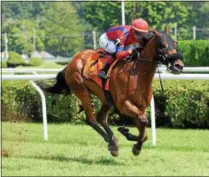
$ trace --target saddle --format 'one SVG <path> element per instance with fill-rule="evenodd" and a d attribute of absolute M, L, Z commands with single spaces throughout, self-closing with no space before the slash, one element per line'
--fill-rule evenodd
<path fill-rule="evenodd" d="M 83 76 L 84 74 L 85 78 L 90 79 L 96 82 L 99 86 L 105 90 L 109 90 L 109 79 L 106 80 L 105 85 L 104 84 L 102 79 L 98 77 L 98 74 L 100 70 L 104 67 L 107 61 L 106 60 L 107 55 L 110 55 L 103 49 L 97 49 L 95 53 L 91 54 L 87 60 L 86 64 L 83 71 Z M 111 66 L 108 70 L 108 74 L 109 76 L 112 68 Z"/>
<path fill-rule="evenodd" d="M 83 74 L 86 79 L 90 79 L 94 81 L 98 86 L 104 90 L 104 93 L 107 100 L 110 105 L 112 105 L 113 102 L 111 94 L 109 90 L 109 77 L 107 80 L 99 78 L 98 75 L 101 69 L 104 68 L 105 65 L 107 61 L 107 59 L 106 59 L 109 54 L 103 49 L 97 49 L 95 53 L 91 54 L 88 58 L 85 66 L 83 72 Z M 107 74 L 108 76 L 110 75 L 111 71 L 113 67 L 117 61 L 117 59 L 108 70 Z"/>

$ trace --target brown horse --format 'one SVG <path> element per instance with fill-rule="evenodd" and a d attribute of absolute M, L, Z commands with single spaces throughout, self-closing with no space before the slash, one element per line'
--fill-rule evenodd
<path fill-rule="evenodd" d="M 167 33 L 162 33 L 154 32 L 152 37 L 148 41 L 140 56 L 136 55 L 130 57 L 129 59 L 121 61 L 115 64 L 110 75 L 110 83 L 109 81 L 110 92 L 112 96 L 114 106 L 119 110 L 121 114 L 126 115 L 134 120 L 136 126 L 139 132 L 138 136 L 130 134 L 128 129 L 122 127 L 118 129 L 128 140 L 137 142 L 133 147 L 132 151 L 134 155 L 138 155 L 140 153 L 142 145 L 147 139 L 146 131 L 147 119 L 145 113 L 145 109 L 149 104 L 151 99 L 152 91 L 151 85 L 156 69 L 158 63 L 162 63 L 166 65 L 175 73 L 180 73 L 184 66 L 181 60 L 181 55 L 177 50 L 177 46 L 176 44 Z M 84 67 L 87 59 L 91 54 L 95 52 L 94 50 L 85 50 L 75 55 L 64 70 L 57 74 L 57 81 L 54 86 L 48 87 L 41 87 L 46 91 L 54 94 L 58 94 L 65 89 L 72 90 L 73 93 L 81 100 L 86 116 L 87 123 L 101 135 L 108 144 L 108 149 L 113 156 L 118 156 L 118 147 L 117 140 L 107 122 L 108 118 L 108 114 L 111 107 L 105 97 L 104 92 L 95 82 L 90 79 L 85 79 L 82 73 Z M 101 109 L 97 115 L 94 114 L 94 109 L 91 103 L 92 102 L 91 95 L 92 94 L 96 95 L 101 100 L 102 104 Z"/>

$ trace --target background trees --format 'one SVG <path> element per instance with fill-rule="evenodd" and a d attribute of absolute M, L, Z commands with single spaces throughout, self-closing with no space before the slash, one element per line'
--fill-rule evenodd
<path fill-rule="evenodd" d="M 33 50 L 33 34 L 36 38 L 36 50 L 46 50 L 51 53 L 55 55 L 69 56 L 73 54 L 82 48 L 84 38 L 82 34 L 86 29 L 87 25 L 83 25 L 79 19 L 76 11 L 73 5 L 69 2 L 7 2 L 3 2 L 3 32 L 8 32 L 9 44 L 9 48 L 20 53 L 25 53 L 30 54 Z"/>
<path fill-rule="evenodd" d="M 34 49 L 33 42 L 33 38 L 35 34 L 36 50 L 45 50 L 55 55 L 70 56 L 76 52 L 85 48 L 92 48 L 92 32 L 95 28 L 98 36 L 112 26 L 121 24 L 121 2 L 68 2 L 12 2 L 8 1 L 6 2 L 2 2 L 2 33 L 7 32 L 9 41 L 9 49 L 21 53 L 30 54 Z M 198 31 L 197 38 L 205 39 L 209 37 L 209 21 L 205 19 L 209 19 L 209 2 L 163 2 L 137 1 L 131 2 L 127 1 L 125 4 L 126 24 L 131 24 L 132 19 L 141 17 L 147 20 L 152 28 L 156 28 L 158 30 L 162 30 L 167 23 L 172 35 L 173 33 L 174 26 L 177 25 L 178 33 L 178 40 L 185 39 L 192 39 L 192 26 L 196 26 Z M 2 45 L 1 50 L 4 50 L 4 41 L 2 36 Z"/>

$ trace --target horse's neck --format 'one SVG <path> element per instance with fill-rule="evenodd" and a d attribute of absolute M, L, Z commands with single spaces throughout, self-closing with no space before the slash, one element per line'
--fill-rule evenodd
<path fill-rule="evenodd" d="M 156 53 L 157 41 L 157 37 L 155 36 L 151 38 L 148 42 L 148 43 L 143 50 L 142 49 L 141 55 L 140 57 L 144 59 L 154 60 Z"/>
<path fill-rule="evenodd" d="M 139 78 L 138 76 L 138 79 L 144 82 L 149 83 L 147 82 L 152 82 L 152 80 L 154 76 L 156 70 L 157 64 L 155 61 L 147 62 L 148 61 L 139 60 L 138 62 L 137 60 L 136 66 L 132 69 L 136 70 L 134 71 L 135 75 L 140 76 Z"/>
<path fill-rule="evenodd" d="M 156 60 L 153 59 L 155 59 L 155 55 L 156 41 L 153 39 L 144 50 L 141 56 L 141 59 L 136 60 L 132 65 L 131 69 L 128 71 L 130 71 L 129 75 L 131 80 L 131 76 L 134 76 L 136 84 L 135 93 L 136 98 L 143 98 L 147 99 L 146 102 L 150 102 L 148 101 L 149 99 L 148 98 L 151 92 L 152 81 L 156 70 L 157 64 Z M 137 103 L 139 101 L 140 103 L 140 100 L 137 99 Z"/>
<path fill-rule="evenodd" d="M 154 37 L 150 39 L 150 40 L 144 49 L 141 53 L 140 59 L 141 58 L 143 59 L 141 60 L 137 60 L 137 65 L 136 69 L 137 75 L 140 74 L 146 75 L 145 77 L 141 78 L 151 82 L 154 76 L 155 70 L 156 72 L 157 63 L 155 59 L 156 55 L 157 39 L 157 38 L 155 35 Z"/>

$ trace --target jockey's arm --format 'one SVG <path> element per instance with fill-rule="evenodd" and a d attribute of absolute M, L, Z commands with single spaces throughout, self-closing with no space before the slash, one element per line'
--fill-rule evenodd
<path fill-rule="evenodd" d="M 128 55 L 132 54 L 133 51 L 131 50 L 125 50 L 125 43 L 127 39 L 127 33 L 122 32 L 120 35 L 120 37 L 116 39 L 115 43 L 116 45 L 116 59 L 120 61 L 121 60 L 122 60 L 128 56 Z"/>
<path fill-rule="evenodd" d="M 122 60 L 129 55 L 132 54 L 132 50 L 129 50 L 125 51 L 120 51 L 116 52 L 116 59 L 120 61 L 121 60 Z"/>

